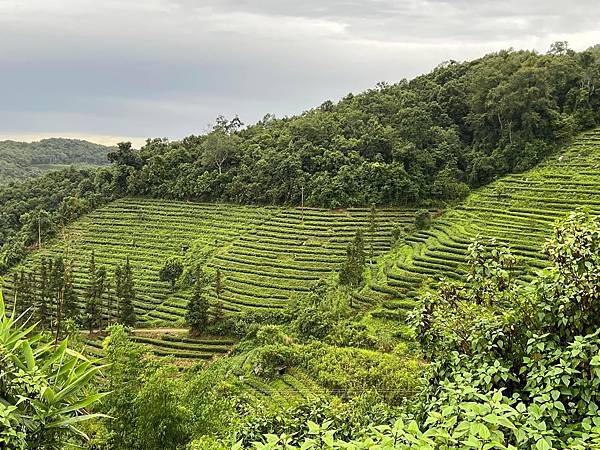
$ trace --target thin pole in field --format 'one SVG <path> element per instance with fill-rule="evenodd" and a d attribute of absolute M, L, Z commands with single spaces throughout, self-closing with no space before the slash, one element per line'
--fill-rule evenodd
<path fill-rule="evenodd" d="M 302 220 L 302 225 L 304 225 L 304 186 L 302 186 L 301 189 L 301 202 Z"/>

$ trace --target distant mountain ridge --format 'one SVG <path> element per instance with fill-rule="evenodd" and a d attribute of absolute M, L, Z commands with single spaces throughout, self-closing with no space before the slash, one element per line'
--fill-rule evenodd
<path fill-rule="evenodd" d="M 0 185 L 37 176 L 49 171 L 72 165 L 80 165 L 101 166 L 109 164 L 107 157 L 110 147 L 78 139 L 60 138 L 50 138 L 30 143 L 8 140 L 0 141 Z"/>

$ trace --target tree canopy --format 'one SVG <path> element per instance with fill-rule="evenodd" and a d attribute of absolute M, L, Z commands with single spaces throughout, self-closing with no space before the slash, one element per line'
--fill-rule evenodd
<path fill-rule="evenodd" d="M 149 140 L 132 160 L 121 165 L 126 193 L 183 199 L 213 200 L 257 204 L 300 204 L 303 188 L 306 205 L 329 207 L 365 206 L 373 204 L 399 205 L 442 202 L 462 198 L 472 188 L 485 184 L 503 174 L 529 169 L 577 131 L 599 124 L 600 47 L 577 53 L 562 44 L 545 54 L 528 51 L 502 51 L 468 62 L 447 61 L 425 75 L 391 85 L 382 83 L 361 94 L 347 96 L 337 103 L 329 101 L 298 116 L 277 119 L 270 115 L 252 126 L 242 128 L 238 118 L 229 121 L 221 116 L 208 134 L 171 142 L 165 139 Z"/>
<path fill-rule="evenodd" d="M 80 165 L 103 166 L 109 163 L 107 156 L 109 147 L 81 140 L 60 138 L 51 138 L 29 143 L 12 141 L 0 141 L 0 185 L 40 175 L 48 171 L 70 165 Z"/>

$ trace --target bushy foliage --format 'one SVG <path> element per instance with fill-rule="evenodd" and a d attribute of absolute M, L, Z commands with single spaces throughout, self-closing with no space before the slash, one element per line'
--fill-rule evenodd
<path fill-rule="evenodd" d="M 293 441 L 287 434 L 268 434 L 251 448 L 260 449 L 301 448 L 358 449 L 524 449 L 591 449 L 600 446 L 600 415 L 598 411 L 600 378 L 600 324 L 597 309 L 600 298 L 600 220 L 577 211 L 556 227 L 554 236 L 544 249 L 554 266 L 538 273 L 537 278 L 528 286 L 518 285 L 512 275 L 516 262 L 509 250 L 475 242 L 470 249 L 471 272 L 466 283 L 443 283 L 439 290 L 425 298 L 417 322 L 417 337 L 430 361 L 422 393 L 415 403 L 412 417 L 406 412 L 394 425 L 371 426 L 360 440 L 337 439 L 341 434 L 332 420 L 309 422 L 306 437 L 302 442 Z M 321 356 L 315 359 L 331 366 L 331 361 Z M 336 374 L 351 370 L 345 367 Z"/>
<path fill-rule="evenodd" d="M 450 385 L 457 391 L 469 385 L 478 394 L 501 392 L 502 401 L 519 412 L 520 431 L 505 442 L 520 448 L 576 448 L 597 438 L 595 424 L 600 422 L 596 406 L 600 400 L 597 393 L 600 377 L 598 350 L 600 346 L 598 303 L 600 299 L 600 221 L 581 213 L 572 213 L 564 223 L 556 227 L 555 235 L 544 248 L 554 267 L 541 271 L 531 286 L 523 287 L 516 283 L 511 275 L 515 261 L 508 251 L 495 248 L 488 252 L 477 242 L 471 248 L 472 269 L 467 285 L 444 284 L 438 293 L 425 299 L 418 327 L 419 340 L 432 362 L 428 388 L 422 414 L 425 418 L 451 404 L 452 400 L 446 393 Z"/>
<path fill-rule="evenodd" d="M 56 346 L 47 336 L 35 333 L 35 325 L 30 326 L 22 323 L 23 317 L 9 317 L 5 309 L 0 280 L 0 448 L 15 449 L 62 449 L 68 443 L 88 437 L 76 426 L 81 422 L 98 417 L 98 414 L 88 414 L 86 409 L 102 398 L 105 394 L 91 392 L 90 383 L 103 366 L 96 364 L 69 348 L 66 339 Z"/>
<path fill-rule="evenodd" d="M 250 446 L 255 442 L 264 442 L 269 439 L 263 435 L 284 435 L 288 445 L 298 445 L 311 435 L 306 425 L 311 422 L 318 423 L 328 422 L 336 429 L 338 438 L 348 440 L 361 436 L 364 429 L 373 423 L 384 424 L 392 424 L 398 413 L 394 408 L 384 403 L 381 398 L 372 392 L 363 394 L 343 402 L 334 397 L 316 395 L 310 400 L 283 409 L 269 409 L 265 411 L 252 410 L 250 415 L 238 425 L 233 440 L 244 447 Z"/>
<path fill-rule="evenodd" d="M 184 271 L 184 267 L 181 259 L 177 258 L 169 258 L 164 264 L 161 268 L 159 272 L 159 279 L 162 281 L 169 282 L 173 291 L 175 290 L 175 285 L 178 279 L 180 278 Z"/>
<path fill-rule="evenodd" d="M 431 224 L 432 219 L 430 211 L 423 209 L 419 209 L 415 214 L 415 225 L 416 229 L 420 230 L 429 228 Z"/>
<path fill-rule="evenodd" d="M 349 317 L 351 313 L 349 305 L 349 295 L 344 291 L 335 286 L 331 280 L 321 280 L 312 286 L 311 290 L 304 295 L 300 295 L 294 299 L 287 311 L 287 315 L 290 320 L 290 326 L 294 333 L 303 339 L 324 339 L 337 325 L 341 321 Z"/>
<path fill-rule="evenodd" d="M 388 354 L 370 350 L 347 347 L 336 347 L 315 342 L 303 348 L 299 354 L 301 358 L 300 364 L 311 376 L 316 382 L 343 398 L 351 398 L 366 391 L 372 390 L 379 393 L 386 402 L 393 405 L 399 405 L 407 398 L 415 394 L 419 387 L 419 378 L 422 368 L 419 362 L 414 359 L 393 354 Z"/>
<path fill-rule="evenodd" d="M 226 418 L 233 417 L 234 403 L 229 391 L 223 387 L 223 372 L 216 370 L 212 371 L 192 370 L 182 373 L 167 360 L 159 362 L 149 356 L 146 347 L 131 341 L 125 328 L 121 324 L 111 326 L 109 335 L 104 344 L 108 365 L 105 383 L 110 392 L 101 406 L 101 410 L 109 415 L 110 419 L 105 423 L 105 428 L 96 439 L 98 445 L 115 450 L 144 450 L 174 448 L 183 448 L 193 437 L 209 432 L 220 434 L 227 426 Z"/>
<path fill-rule="evenodd" d="M 600 62 L 600 49 L 592 48 L 582 52 L 567 51 L 544 54 L 528 51 L 500 51 L 472 61 L 444 63 L 428 74 L 392 85 L 380 84 L 375 88 L 357 95 L 350 94 L 337 104 L 327 102 L 298 116 L 280 119 L 268 116 L 254 125 L 241 130 L 238 118 L 231 121 L 219 118 L 212 131 L 204 136 L 190 136 L 176 143 L 158 139 L 148 141 L 137 156 L 122 162 L 129 193 L 171 198 L 227 201 L 258 204 L 300 204 L 303 191 L 306 205 L 335 208 L 360 205 L 436 203 L 464 198 L 470 188 L 485 184 L 502 174 L 530 169 L 555 147 L 578 131 L 592 127 L 599 123 L 600 95 L 597 90 Z"/>

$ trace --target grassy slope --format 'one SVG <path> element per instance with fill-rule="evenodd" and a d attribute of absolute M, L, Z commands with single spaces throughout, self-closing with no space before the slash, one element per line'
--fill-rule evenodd
<path fill-rule="evenodd" d="M 425 283 L 434 282 L 442 277 L 461 279 L 466 273 L 467 247 L 478 235 L 481 240 L 495 239 L 499 242 L 507 243 L 520 258 L 522 262 L 518 276 L 523 281 L 531 280 L 534 270 L 545 267 L 548 263 L 542 251 L 543 244 L 550 235 L 555 221 L 563 217 L 571 210 L 584 206 L 592 214 L 600 215 L 600 128 L 583 134 L 569 147 L 528 172 L 510 175 L 471 194 L 463 204 L 447 212 L 433 223 L 431 228 L 406 237 L 405 244 L 380 260 L 379 277 L 364 292 L 373 291 L 385 292 L 387 299 L 383 308 L 373 313 L 377 317 L 403 321 L 413 305 L 418 291 Z"/>
<path fill-rule="evenodd" d="M 105 265 L 111 278 L 117 264 L 122 264 L 128 255 L 133 266 L 137 292 L 136 311 L 141 326 L 161 325 L 170 327 L 182 325 L 191 288 L 183 288 L 172 293 L 168 284 L 159 280 L 158 271 L 166 259 L 174 256 L 205 255 L 207 268 L 221 269 L 224 289 L 219 300 L 213 287 L 209 293 L 212 308 L 219 302 L 225 314 L 237 314 L 249 311 L 265 311 L 283 309 L 294 295 L 308 291 L 313 283 L 335 271 L 344 259 L 347 244 L 359 229 L 367 230 L 370 222 L 368 209 L 339 210 L 267 208 L 129 198 L 117 201 L 90 214 L 67 228 L 64 241 L 52 243 L 30 256 L 23 265 L 27 271 L 37 267 L 42 257 L 63 255 L 73 260 L 75 285 L 82 306 L 89 277 L 87 272 L 92 249 L 95 253 L 97 265 Z M 372 241 L 375 255 L 389 251 L 392 226 L 413 223 L 413 210 L 384 209 L 376 215 L 377 229 Z M 210 354 L 219 352 L 192 345 L 175 345 L 167 339 L 148 341 L 156 354 L 176 353 L 181 357 L 209 358 Z M 10 275 L 6 281 L 7 298 L 11 296 L 12 279 Z M 183 244 L 191 246 L 186 255 L 182 250 Z M 372 244 L 370 234 L 367 238 L 367 248 Z"/>

